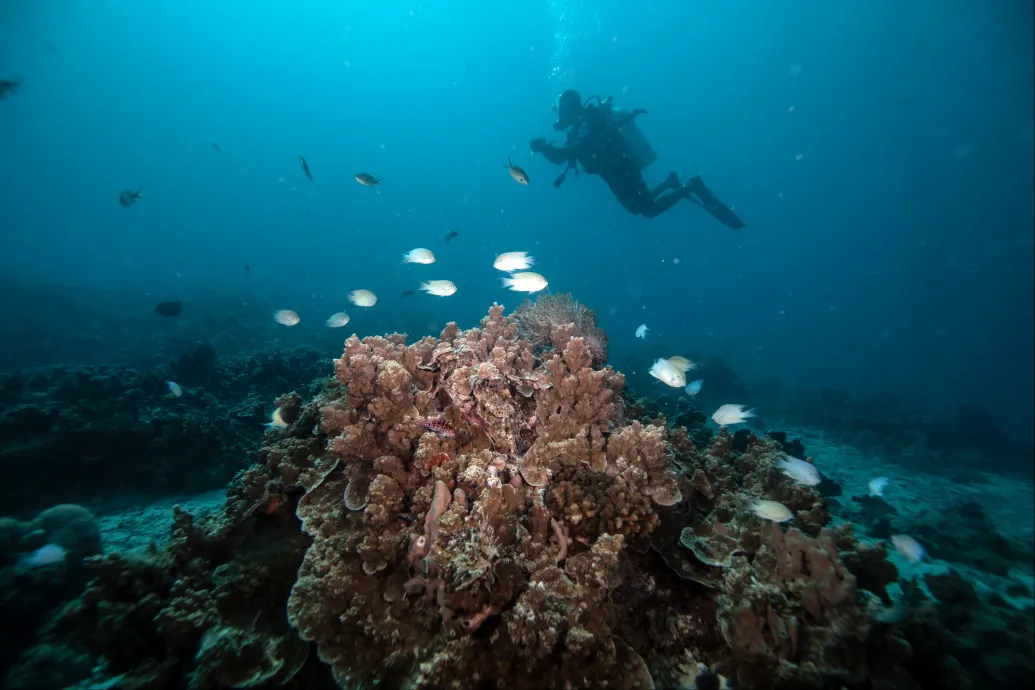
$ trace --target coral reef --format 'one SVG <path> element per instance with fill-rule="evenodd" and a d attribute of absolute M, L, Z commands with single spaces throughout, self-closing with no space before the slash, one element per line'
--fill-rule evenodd
<path fill-rule="evenodd" d="M 559 353 L 572 337 L 581 337 L 592 355 L 594 366 L 601 366 L 608 360 L 608 339 L 604 331 L 596 325 L 596 316 L 593 310 L 573 299 L 570 293 L 540 295 L 534 301 L 527 299 L 514 311 L 513 318 L 518 327 L 518 336 L 530 341 L 537 353 L 548 347 Z"/>
<path fill-rule="evenodd" d="M 195 346 L 165 369 L 146 373 L 124 367 L 87 366 L 46 368 L 0 376 L 0 469 L 19 480 L 0 489 L 0 500 L 9 514 L 25 513 L 54 503 L 92 500 L 141 492 L 201 491 L 222 486 L 253 457 L 261 442 L 260 425 L 269 419 L 275 395 L 326 374 L 331 363 L 314 350 L 303 349 L 214 358 L 210 348 Z M 170 397 L 166 379 L 176 380 L 185 390 L 181 398 Z M 64 481 L 52 482 L 54 472 L 60 472 Z"/>
<path fill-rule="evenodd" d="M 627 396 L 624 376 L 600 364 L 589 343 L 564 322 L 536 344 L 524 337 L 530 314 L 508 318 L 495 305 L 477 328 L 462 330 L 455 324 L 409 345 L 403 335 L 348 339 L 328 381 L 304 395 L 289 393 L 275 399 L 287 428 L 265 432 L 257 464 L 236 474 L 222 508 L 200 519 L 177 509 L 168 546 L 143 553 L 87 557 L 81 569 L 91 578 L 83 593 L 52 616 L 35 647 L 23 650 L 6 677 L 6 687 L 43 689 L 112 687 L 202 690 L 233 687 L 334 689 L 373 686 L 418 690 L 457 688 L 742 688 L 746 690 L 869 687 L 885 690 L 1025 686 L 1031 679 L 1029 620 L 953 572 L 929 576 L 925 588 L 907 582 L 904 601 L 896 601 L 899 574 L 883 542 L 858 539 L 849 524 L 832 521 L 840 506 L 814 487 L 797 485 L 775 466 L 785 452 L 806 450 L 782 436 L 708 431 L 700 414 L 681 403 L 678 417 L 694 425 L 671 428 L 657 410 Z M 227 378 L 211 375 L 211 354 L 201 347 L 182 358 L 183 373 L 215 387 Z M 794 515 L 786 525 L 763 520 L 748 509 L 757 500 L 779 501 Z M 917 534 L 947 558 L 962 548 L 939 534 Z M 0 521 L 0 544 L 21 543 L 23 531 Z M 974 653 L 990 637 L 1000 649 Z M 1000 555 L 1008 561 L 1025 554 L 1013 549 Z"/>

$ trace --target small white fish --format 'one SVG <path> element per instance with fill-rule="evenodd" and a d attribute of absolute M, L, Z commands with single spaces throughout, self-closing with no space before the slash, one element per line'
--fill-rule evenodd
<path fill-rule="evenodd" d="M 713 421 L 717 424 L 721 426 L 744 423 L 746 420 L 755 416 L 754 410 L 745 410 L 746 406 L 738 404 L 726 404 L 719 407 L 712 416 Z"/>
<path fill-rule="evenodd" d="M 182 388 L 176 383 L 172 381 L 166 381 L 169 392 L 167 397 L 178 398 L 182 396 L 183 392 Z"/>
<path fill-rule="evenodd" d="M 432 251 L 424 248 L 417 248 L 403 254 L 403 263 L 430 264 L 434 263 L 436 260 Z"/>
<path fill-rule="evenodd" d="M 432 280 L 421 283 L 420 289 L 432 295 L 443 297 L 453 295 L 457 290 L 456 285 L 448 280 Z"/>
<path fill-rule="evenodd" d="M 355 290 L 349 293 L 348 298 L 351 302 L 357 306 L 364 307 L 371 307 L 375 305 L 377 301 L 377 297 L 373 292 L 363 289 Z"/>
<path fill-rule="evenodd" d="M 296 325 L 300 322 L 300 316 L 294 311 L 285 309 L 276 311 L 273 313 L 274 319 L 279 324 L 290 327 Z"/>
<path fill-rule="evenodd" d="M 503 286 L 508 287 L 513 291 L 518 291 L 534 293 L 544 289 L 548 286 L 548 282 L 542 275 L 532 272 L 513 273 L 510 277 L 500 279 Z"/>
<path fill-rule="evenodd" d="M 756 500 L 749 504 L 748 510 L 763 519 L 769 520 L 773 522 L 782 523 L 793 519 L 794 515 L 788 508 L 779 502 L 767 500 Z"/>
<path fill-rule="evenodd" d="M 348 314 L 344 312 L 337 312 L 329 317 L 326 322 L 326 326 L 333 328 L 339 328 L 344 326 L 351 320 Z"/>
<path fill-rule="evenodd" d="M 529 269 L 534 263 L 534 258 L 526 252 L 507 252 L 496 257 L 493 264 L 494 267 L 501 271 L 510 272 Z"/>
<path fill-rule="evenodd" d="M 285 430 L 289 425 L 283 420 L 281 408 L 277 407 L 272 414 L 270 422 L 264 424 L 265 427 L 276 430 Z"/>
<path fill-rule="evenodd" d="M 667 360 L 658 358 L 649 370 L 650 375 L 668 385 L 674 387 L 681 388 L 686 385 L 686 378 L 684 372 L 678 367 Z"/>
<path fill-rule="evenodd" d="M 913 538 L 907 535 L 897 534 L 891 536 L 891 540 L 897 551 L 908 561 L 913 564 L 916 564 L 923 560 L 926 554 L 925 549 Z"/>
<path fill-rule="evenodd" d="M 64 562 L 68 552 L 58 544 L 46 544 L 22 559 L 21 563 L 24 568 L 35 568 Z"/>
<path fill-rule="evenodd" d="M 686 358 L 681 356 L 675 356 L 668 358 L 668 361 L 675 366 L 679 367 L 684 372 L 692 370 L 697 368 L 697 364 Z"/>
<path fill-rule="evenodd" d="M 814 465 L 806 461 L 788 456 L 785 456 L 777 459 L 775 466 L 782 471 L 784 475 L 789 477 L 799 484 L 810 486 L 816 486 L 821 482 L 821 478 L 817 469 Z"/>
<path fill-rule="evenodd" d="M 641 324 L 635 331 L 635 336 L 638 338 L 645 339 L 647 333 L 649 329 L 645 324 Z"/>
<path fill-rule="evenodd" d="M 888 477 L 881 476 L 873 479 L 868 482 L 868 486 L 871 496 L 879 497 L 883 497 L 883 492 L 890 482 Z"/>
<path fill-rule="evenodd" d="M 686 393 L 692 397 L 695 397 L 701 390 L 703 384 L 703 380 L 699 379 L 690 382 L 684 389 Z"/>

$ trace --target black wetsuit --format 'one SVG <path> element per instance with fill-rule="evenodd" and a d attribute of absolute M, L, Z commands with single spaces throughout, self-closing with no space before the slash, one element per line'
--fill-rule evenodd
<path fill-rule="evenodd" d="M 616 115 L 608 105 L 583 107 L 578 122 L 570 128 L 565 144 L 562 148 L 539 140 L 533 143 L 533 150 L 540 152 L 552 163 L 568 167 L 555 182 L 555 186 L 560 186 L 569 170 L 578 171 L 578 163 L 586 173 L 598 175 L 606 182 L 617 200 L 632 214 L 654 218 L 686 198 L 709 211 L 716 219 L 730 227 L 743 228 L 744 223 L 712 194 L 697 175 L 683 186 L 675 173 L 671 173 L 665 181 L 653 189 L 649 188 L 638 166 L 627 150 L 620 129 L 645 111 L 641 110 Z"/>
<path fill-rule="evenodd" d="M 609 106 L 583 108 L 581 119 L 570 130 L 564 147 L 547 144 L 539 149 L 548 160 L 556 165 L 567 164 L 571 170 L 578 163 L 586 173 L 598 175 L 605 181 L 618 201 L 631 213 L 653 218 L 672 207 L 687 195 L 687 190 L 682 189 L 674 175 L 653 190 L 648 187 L 641 172 L 626 150 L 624 141 L 619 129 L 644 111 L 621 113 L 619 121 L 613 122 Z M 661 197 L 662 192 L 672 189 L 673 193 Z"/>

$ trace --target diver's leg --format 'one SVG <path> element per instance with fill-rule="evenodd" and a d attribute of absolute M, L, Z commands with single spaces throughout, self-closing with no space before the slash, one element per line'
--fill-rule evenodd
<path fill-rule="evenodd" d="M 680 190 L 652 200 L 650 204 L 646 204 L 641 207 L 640 212 L 647 218 L 654 218 L 668 210 L 687 197 L 687 191 Z"/>
<path fill-rule="evenodd" d="M 735 212 L 720 201 L 704 184 L 700 176 L 696 175 L 682 187 L 685 196 L 701 206 L 722 223 L 734 229 L 739 229 L 745 227 L 745 223 L 739 218 Z"/>
<path fill-rule="evenodd" d="M 653 203 L 651 192 L 638 169 L 630 163 L 629 165 L 613 167 L 601 171 L 600 175 L 608 185 L 615 197 L 629 213 L 636 215 L 641 214 L 643 208 L 650 207 Z"/>
<path fill-rule="evenodd" d="M 677 173 L 673 172 L 669 174 L 669 175 L 664 182 L 663 182 L 651 191 L 651 197 L 655 199 L 663 192 L 669 190 L 678 190 L 681 186 Z"/>

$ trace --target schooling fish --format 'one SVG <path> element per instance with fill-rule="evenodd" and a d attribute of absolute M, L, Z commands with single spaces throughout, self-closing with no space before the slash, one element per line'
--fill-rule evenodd
<path fill-rule="evenodd" d="M 424 248 L 418 248 L 409 251 L 403 254 L 403 263 L 412 263 L 428 265 L 434 263 L 436 259 L 432 251 Z"/>
<path fill-rule="evenodd" d="M 451 241 L 455 237 L 459 236 L 460 233 L 456 231 L 450 231 L 445 234 L 444 239 L 447 242 Z"/>
<path fill-rule="evenodd" d="M 182 311 L 182 302 L 175 301 L 173 302 L 161 302 L 154 308 L 154 312 L 164 317 L 170 317 L 179 316 Z"/>
<path fill-rule="evenodd" d="M 713 421 L 717 424 L 721 426 L 744 423 L 748 419 L 756 416 L 753 410 L 746 410 L 746 405 L 732 404 L 721 405 L 712 416 Z"/>
<path fill-rule="evenodd" d="M 513 274 L 509 277 L 501 279 L 502 285 L 509 288 L 513 291 L 518 291 L 534 293 L 544 289 L 548 286 L 548 282 L 542 275 L 532 272 L 520 272 Z"/>
<path fill-rule="evenodd" d="M 349 322 L 350 318 L 348 314 L 344 312 L 337 312 L 327 319 L 326 324 L 328 327 L 335 328 L 343 327 Z"/>
<path fill-rule="evenodd" d="M 352 303 L 360 307 L 371 307 L 375 305 L 377 301 L 376 295 L 371 291 L 364 289 L 356 290 L 349 293 L 348 298 Z"/>
<path fill-rule="evenodd" d="M 273 317 L 276 322 L 282 325 L 290 327 L 300 323 L 300 316 L 293 310 L 284 309 L 273 312 Z"/>
<path fill-rule="evenodd" d="M 210 141 L 210 147 L 217 153 L 222 153 L 222 151 L 221 147 L 219 143 L 215 141 Z"/>
<path fill-rule="evenodd" d="M 653 377 L 672 387 L 681 388 L 686 385 L 686 378 L 684 373 L 679 367 L 664 359 L 660 358 L 654 362 L 648 373 Z"/>
<path fill-rule="evenodd" d="M 379 179 L 368 173 L 359 173 L 354 176 L 356 182 L 364 186 L 375 186 L 380 184 L 383 180 L 383 178 Z"/>
<path fill-rule="evenodd" d="M 502 166 L 507 168 L 510 175 L 519 185 L 529 185 L 529 179 L 527 173 L 520 167 L 513 165 L 509 157 L 507 163 Z"/>
<path fill-rule="evenodd" d="M 455 284 L 448 280 L 433 280 L 421 283 L 420 289 L 432 295 L 441 297 L 450 296 L 456 292 L 457 288 Z"/>
<path fill-rule="evenodd" d="M 703 382 L 702 378 L 688 383 L 684 390 L 689 396 L 694 397 L 699 394 L 702 388 Z"/>
<path fill-rule="evenodd" d="M 314 183 L 309 167 L 304 157 L 300 156 L 299 158 L 301 167 L 304 174 L 310 183 Z"/>
<path fill-rule="evenodd" d="M 119 196 L 119 202 L 122 207 L 127 208 L 135 204 L 139 200 L 143 200 L 140 193 L 142 190 L 131 191 L 133 190 L 121 190 Z"/>
<path fill-rule="evenodd" d="M 493 264 L 494 268 L 505 272 L 509 272 L 526 270 L 534 265 L 534 258 L 522 250 L 517 252 L 506 252 L 496 257 Z"/>
<path fill-rule="evenodd" d="M 697 364 L 686 358 L 681 356 L 675 356 L 668 358 L 668 361 L 675 366 L 679 367 L 684 372 L 697 368 Z"/>

